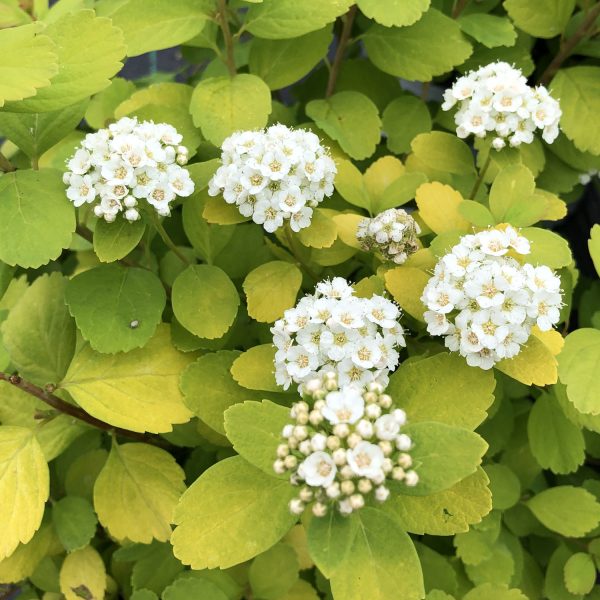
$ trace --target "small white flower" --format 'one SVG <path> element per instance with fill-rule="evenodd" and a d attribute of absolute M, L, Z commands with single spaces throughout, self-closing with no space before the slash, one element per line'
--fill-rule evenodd
<path fill-rule="evenodd" d="M 298 466 L 298 474 L 309 486 L 318 486 L 327 487 L 331 485 L 335 478 L 337 471 L 336 465 L 330 454 L 320 451 L 311 454 Z"/>
<path fill-rule="evenodd" d="M 348 464 L 355 474 L 362 477 L 373 478 L 382 472 L 383 463 L 385 458 L 383 453 L 380 447 L 365 441 L 360 443 L 352 449 L 347 450 L 347 460 Z"/>
<path fill-rule="evenodd" d="M 354 424 L 364 415 L 364 401 L 359 391 L 351 387 L 347 387 L 340 391 L 330 392 L 326 398 L 326 404 L 322 411 L 323 416 L 332 424 L 347 423 Z"/>
<path fill-rule="evenodd" d="M 400 425 L 394 416 L 395 415 L 387 414 L 379 417 L 374 424 L 376 435 L 380 440 L 394 440 L 400 432 Z"/>

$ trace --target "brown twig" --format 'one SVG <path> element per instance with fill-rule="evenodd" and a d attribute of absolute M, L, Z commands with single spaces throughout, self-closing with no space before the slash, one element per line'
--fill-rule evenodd
<path fill-rule="evenodd" d="M 334 92 L 337 80 L 348 42 L 351 34 L 352 27 L 357 10 L 357 5 L 353 5 L 346 14 L 335 55 L 329 75 L 325 96 L 327 98 L 331 96 Z"/>
<path fill-rule="evenodd" d="M 0 379 L 39 399 L 61 413 L 66 414 L 98 429 L 133 439 L 137 441 L 151 444 L 162 447 L 168 447 L 168 443 L 157 437 L 144 433 L 136 432 L 111 425 L 94 417 L 79 407 L 67 402 L 50 392 L 30 382 L 24 380 L 18 375 L 9 375 L 0 371 Z"/>
<path fill-rule="evenodd" d="M 546 68 L 538 80 L 538 84 L 546 85 L 550 82 L 565 60 L 570 56 L 577 45 L 585 36 L 589 34 L 596 20 L 600 15 L 600 2 L 598 2 L 588 11 L 575 33 L 560 44 L 560 49 L 556 55 Z"/>
<path fill-rule="evenodd" d="M 457 0 L 452 11 L 451 17 L 455 19 L 459 17 L 463 10 L 465 9 L 469 2 L 469 0 Z"/>
<path fill-rule="evenodd" d="M 0 171 L 5 172 L 12 172 L 16 171 L 16 167 L 5 157 L 3 153 L 0 152 Z"/>
<path fill-rule="evenodd" d="M 237 72 L 235 62 L 233 43 L 233 39 L 230 28 L 226 0 L 219 0 L 219 9 L 217 15 L 218 21 L 223 34 L 226 52 L 226 60 L 225 62 L 231 77 L 235 76 Z"/>

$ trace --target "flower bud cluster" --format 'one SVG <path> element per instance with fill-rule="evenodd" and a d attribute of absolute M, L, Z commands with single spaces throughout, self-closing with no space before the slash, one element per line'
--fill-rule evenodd
<path fill-rule="evenodd" d="M 113 222 L 121 212 L 127 221 L 133 222 L 140 218 L 139 202 L 145 200 L 159 215 L 166 216 L 170 214 L 170 203 L 178 196 L 190 196 L 195 188 L 187 169 L 183 168 L 188 159 L 188 149 L 180 145 L 182 137 L 173 126 L 163 123 L 156 124 L 150 121 L 138 123 L 137 118 L 124 118 L 95 133 L 87 134 L 80 147 L 67 162 L 68 170 L 62 177 L 67 186 L 67 196 L 77 208 L 85 203 L 94 204 L 94 214 L 108 222 Z"/>
<path fill-rule="evenodd" d="M 551 97 L 545 86 L 530 87 L 521 71 L 504 62 L 494 62 L 460 77 L 444 94 L 443 110 L 449 110 L 458 103 L 459 109 L 455 115 L 458 136 L 464 138 L 471 134 L 482 138 L 489 134 L 494 135 L 492 146 L 498 150 L 504 147 L 507 141 L 512 146 L 518 146 L 522 143 L 533 143 L 535 129 L 542 129 L 542 137 L 548 143 L 552 143 L 559 134 L 559 121 L 562 113 L 558 101 Z"/>
<path fill-rule="evenodd" d="M 271 330 L 277 350 L 275 357 L 275 374 L 277 383 L 287 389 L 293 381 L 300 384 L 314 378 L 316 374 L 328 371 L 334 371 L 342 387 L 351 384 L 363 386 L 375 381 L 387 386 L 388 373 L 398 365 L 399 359 L 398 347 L 405 346 L 404 333 L 399 321 L 400 309 L 391 301 L 381 296 L 375 295 L 367 299 L 354 296 L 354 290 L 344 278 L 336 277 L 330 281 L 323 281 L 317 284 L 315 295 L 305 295 L 293 309 L 286 310 L 282 319 L 277 320 Z"/>
<path fill-rule="evenodd" d="M 284 224 L 284 220 L 288 220 L 293 231 L 297 231 L 310 225 L 313 209 L 327 196 L 331 196 L 334 190 L 333 183 L 337 169 L 328 149 L 321 145 L 318 135 L 303 129 L 293 130 L 280 123 L 261 131 L 246 131 L 234 133 L 222 143 L 221 165 L 209 183 L 208 193 L 212 196 L 222 195 L 227 203 L 236 205 L 241 214 L 262 225 L 267 232 L 273 232 Z"/>
<path fill-rule="evenodd" d="M 461 354 L 469 365 L 489 369 L 498 361 L 516 356 L 529 338 L 533 325 L 545 332 L 558 322 L 562 299 L 559 277 L 548 267 L 521 263 L 511 256 L 526 255 L 530 250 L 529 241 L 508 225 L 503 229 L 488 229 L 473 235 L 463 236 L 458 244 L 436 264 L 433 276 L 424 289 L 422 300 L 429 310 L 424 313 L 428 333 L 445 336 L 445 344 L 450 350 Z"/>
<path fill-rule="evenodd" d="M 339 387 L 335 372 L 330 371 L 307 382 L 304 387 L 305 399 L 293 405 L 290 415 L 293 420 L 282 429 L 282 442 L 277 448 L 277 457 L 272 467 L 277 474 L 289 473 L 291 484 L 300 486 L 298 496 L 290 501 L 290 512 L 300 514 L 311 504 L 313 514 L 318 517 L 325 516 L 330 509 L 337 508 L 341 514 L 347 515 L 363 507 L 369 499 L 384 503 L 390 495 L 389 482 L 397 482 L 409 486 L 417 486 L 419 479 L 409 452 L 413 441 L 401 430 L 406 421 L 406 413 L 395 406 L 391 397 L 385 393 L 382 385 L 374 382 L 362 388 L 354 386 Z"/>
<path fill-rule="evenodd" d="M 419 226 L 413 218 L 405 210 L 392 208 L 381 213 L 374 218 L 366 218 L 359 222 L 356 235 L 364 251 L 376 251 L 385 259 L 400 265 L 404 263 L 410 255 L 418 250 L 417 237 L 421 231 Z"/>

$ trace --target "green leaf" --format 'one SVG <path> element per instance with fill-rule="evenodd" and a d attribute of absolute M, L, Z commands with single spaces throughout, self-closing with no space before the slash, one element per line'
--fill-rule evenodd
<path fill-rule="evenodd" d="M 485 561 L 487 561 L 493 557 L 494 548 L 501 530 L 501 524 L 500 513 L 496 512 L 491 512 L 479 523 L 470 528 L 468 532 L 456 534 L 453 543 L 456 549 L 456 556 L 466 565 L 478 565 Z"/>
<path fill-rule="evenodd" d="M 302 36 L 283 40 L 271 40 L 256 38 L 253 42 L 250 50 L 248 66 L 251 73 L 258 76 L 268 85 L 271 90 L 277 90 L 291 85 L 299 80 L 312 70 L 324 57 L 332 40 L 331 26 L 323 29 L 309 33 Z"/>
<path fill-rule="evenodd" d="M 337 173 L 335 177 L 335 186 L 338 192 L 346 201 L 355 206 L 369 210 L 371 202 L 363 180 L 363 176 L 356 166 L 349 160 L 341 159 L 337 161 Z"/>
<path fill-rule="evenodd" d="M 489 205 L 491 211 L 497 222 L 509 222 L 513 225 L 519 227 L 533 224 L 539 220 L 543 214 L 546 205 L 541 199 L 534 196 L 535 182 L 533 175 L 524 165 L 516 164 L 502 169 L 495 179 L 490 190 Z"/>
<path fill-rule="evenodd" d="M 463 479 L 476 472 L 488 447 L 487 443 L 477 434 L 471 431 L 442 423 L 430 422 L 408 423 L 403 427 L 402 431 L 411 437 L 413 445 L 410 453 L 413 461 L 413 467 L 419 475 L 419 483 L 413 487 L 403 486 L 397 490 L 408 495 L 425 496 L 439 492 L 449 488 Z"/>
<path fill-rule="evenodd" d="M 565 29 L 575 6 L 575 0 L 504 0 L 504 7 L 515 24 L 518 28 L 535 37 L 546 38 L 552 38 L 562 33 Z"/>
<path fill-rule="evenodd" d="M 67 555 L 63 563 L 60 572 L 60 588 L 66 600 L 79 600 L 83 598 L 103 598 L 106 588 L 106 569 L 100 555 L 91 545 Z"/>
<path fill-rule="evenodd" d="M 541 523 L 549 529 L 567 537 L 583 537 L 600 523 L 600 504 L 592 494 L 585 489 L 566 485 L 545 489 L 526 502 L 526 505 Z"/>
<path fill-rule="evenodd" d="M 556 98 L 560 98 L 561 108 L 563 112 L 560 125 L 567 138 L 571 140 L 580 151 L 588 151 L 596 155 L 600 154 L 600 67 L 592 66 L 578 66 L 560 70 L 552 80 L 551 93 Z"/>
<path fill-rule="evenodd" d="M 378 23 L 387 27 L 403 27 L 412 25 L 421 18 L 423 14 L 430 7 L 430 0 L 392 0 L 383 4 L 380 0 L 357 0 L 358 6 L 363 14 L 369 18 L 374 20 Z"/>
<path fill-rule="evenodd" d="M 290 546 L 284 543 L 279 543 L 274 546 L 254 559 L 248 571 L 249 582 L 253 593 L 258 598 L 269 600 L 277 600 L 287 593 L 298 580 L 299 574 L 299 565 L 295 550 Z"/>
<path fill-rule="evenodd" d="M 62 139 L 70 132 L 75 129 L 82 119 L 86 110 L 87 99 L 60 110 L 44 113 L 27 114 L 19 113 L 13 113 L 5 111 L 0 112 L 0 131 L 13 142 L 30 158 L 37 158 Z"/>
<path fill-rule="evenodd" d="M 458 212 L 471 223 L 479 227 L 487 227 L 496 224 L 496 221 L 488 208 L 478 202 L 470 200 L 464 200 L 458 207 Z"/>
<path fill-rule="evenodd" d="M 415 534 L 448 535 L 467 531 L 470 525 L 480 522 L 485 515 L 489 513 L 492 508 L 492 500 L 490 491 L 487 486 L 489 480 L 483 469 L 478 469 L 476 473 L 464 479 L 447 490 L 428 496 L 412 496 L 397 494 L 393 495 L 383 506 L 384 510 L 392 514 L 405 530 Z"/>
<path fill-rule="evenodd" d="M 168 541 L 171 534 L 171 525 L 176 504 L 185 489 L 183 471 L 167 451 L 147 444 L 133 443 L 121 445 L 113 443 L 110 454 L 94 485 L 94 506 L 101 524 L 117 539 L 148 544 L 153 540 Z"/>
<path fill-rule="evenodd" d="M 270 323 L 282 317 L 285 310 L 293 307 L 302 281 L 302 275 L 299 269 L 293 264 L 283 261 L 272 261 L 261 265 L 249 273 L 243 284 L 243 288 L 246 295 L 248 312 L 249 316 L 260 322 Z"/>
<path fill-rule="evenodd" d="M 48 467 L 40 446 L 30 429 L 11 426 L 0 426 L 0 505 L 9 508 L 0 511 L 0 529 L 2 533 L 0 540 L 0 561 L 13 553 L 19 544 L 29 542 L 40 525 L 44 511 L 44 506 L 49 494 L 49 474 Z"/>
<path fill-rule="evenodd" d="M 482 13 L 473 13 L 471 14 L 461 15 L 458 22 L 463 32 L 469 35 L 488 48 L 494 48 L 500 46 L 513 46 L 517 39 L 517 34 L 511 22 L 508 18 Z"/>
<path fill-rule="evenodd" d="M 574 424 L 568 419 L 555 398 L 547 393 L 544 393 L 538 397 L 531 410 L 528 421 L 529 442 L 532 454 L 543 468 L 559 474 L 566 474 L 576 471 L 583 463 L 585 459 L 585 443 L 583 435 L 579 427 Z"/>
<path fill-rule="evenodd" d="M 130 597 L 130 600 L 158 600 L 158 597 L 156 593 L 150 590 L 144 589 L 139 589 L 134 591 Z"/>
<path fill-rule="evenodd" d="M 414 172 L 404 172 L 384 190 L 382 196 L 378 199 L 373 200 L 372 205 L 372 212 L 377 213 L 382 212 L 387 209 L 400 206 L 415 198 L 417 189 L 428 180 L 427 176 L 423 173 L 416 171 Z"/>
<path fill-rule="evenodd" d="M 440 353 L 431 357 L 412 362 L 402 363 L 395 373 L 391 375 L 387 391 L 407 413 L 409 424 L 424 421 L 436 421 L 459 427 L 474 429 L 486 418 L 488 409 L 494 400 L 495 379 L 492 372 L 471 368 L 456 354 Z"/>
<path fill-rule="evenodd" d="M 475 169 L 472 152 L 465 142 L 459 139 L 455 135 L 438 131 L 418 134 L 412 141 L 411 146 L 412 152 L 418 160 L 431 169 L 439 170 L 458 175 L 468 175 L 473 174 Z"/>
<path fill-rule="evenodd" d="M 39 90 L 35 96 L 22 101 L 8 104 L 6 109 L 20 112 L 39 112 L 54 111 L 82 100 L 110 85 L 110 78 L 120 70 L 125 52 L 121 30 L 114 26 L 109 19 L 95 16 L 93 10 L 82 10 L 65 15 L 47 27 L 43 32 L 55 42 L 59 61 L 59 69 L 49 85 Z"/>
<path fill-rule="evenodd" d="M 316 208 L 313 212 L 312 218 L 309 226 L 300 230 L 297 235 L 300 242 L 305 246 L 319 249 L 332 247 L 338 236 L 337 226 L 334 219 L 327 215 L 323 209 Z"/>
<path fill-rule="evenodd" d="M 579 412 L 586 414 L 596 415 L 600 414 L 600 391 L 596 368 L 600 358 L 600 333 L 597 329 L 583 328 L 571 333 L 566 337 L 564 347 L 558 358 L 560 381 L 566 385 L 568 398 Z"/>
<path fill-rule="evenodd" d="M 234 77 L 216 77 L 202 80 L 196 87 L 192 95 L 190 109 L 195 125 L 201 128 L 205 138 L 215 145 L 220 146 L 224 139 L 236 131 L 264 128 L 271 110 L 271 95 L 268 86 L 258 76 L 247 74 L 241 74 Z"/>
<path fill-rule="evenodd" d="M 238 351 L 223 350 L 217 352 L 206 354 L 198 359 L 185 370 L 181 378 L 181 389 L 184 395 L 186 405 L 204 422 L 210 427 L 225 436 L 224 421 L 224 412 L 233 404 L 247 400 L 260 400 L 265 394 L 244 389 L 235 381 L 230 371 L 235 359 L 241 355 Z"/>
<path fill-rule="evenodd" d="M 130 222 L 125 219 L 119 219 L 115 222 L 109 223 L 103 219 L 99 219 L 96 224 L 94 231 L 93 240 L 94 251 L 101 262 L 114 262 L 128 255 L 138 244 L 142 238 L 146 228 L 145 223 L 141 220 Z"/>
<path fill-rule="evenodd" d="M 259 38 L 272 39 L 283 39 L 299 37 L 307 33 L 321 29 L 346 12 L 352 3 L 352 0 L 330 0 L 326 3 L 319 0 L 304 0 L 300 3 L 294 0 L 265 0 L 249 8 L 246 18 L 246 29 Z"/>
<path fill-rule="evenodd" d="M 525 260 L 530 263 L 536 265 L 545 265 L 550 267 L 556 269 L 570 265 L 573 259 L 568 242 L 562 237 L 550 230 L 532 227 L 527 227 L 521 230 L 521 234 L 531 242 L 531 250 L 530 254 L 526 255 Z"/>
<path fill-rule="evenodd" d="M 165 3 L 159 0 L 127 0 L 112 4 L 116 6 L 116 10 L 111 10 L 112 6 L 108 2 L 108 10 L 103 10 L 104 2 L 98 3 L 98 15 L 110 17 L 114 25 L 122 30 L 124 35 L 128 56 L 136 56 L 151 51 L 159 50 L 176 46 L 199 34 L 203 29 L 211 9 L 211 0 L 179 0 Z"/>
<path fill-rule="evenodd" d="M 434 181 L 420 185 L 416 192 L 416 201 L 420 216 L 427 226 L 436 233 L 441 234 L 448 232 L 462 232 L 466 233 L 471 229 L 470 224 L 460 213 L 459 208 L 464 200 L 461 194 L 450 186 Z"/>
<path fill-rule="evenodd" d="M 43 169 L 38 171 L 22 170 L 5 174 L 0 179 L 0 260 L 11 265 L 36 268 L 58 257 L 64 248 L 69 247 L 75 227 L 75 216 L 72 204 L 66 199 L 64 186 L 60 172 L 49 169 Z"/>
<path fill-rule="evenodd" d="M 276 350 L 272 343 L 253 346 L 236 358 L 231 368 L 231 373 L 234 379 L 242 386 L 248 389 L 255 390 L 261 390 L 275 392 L 280 392 L 281 388 L 276 382 L 274 376 L 274 359 Z"/>
<path fill-rule="evenodd" d="M 516 504 L 520 499 L 521 495 L 521 485 L 519 480 L 512 470 L 507 466 L 500 464 L 487 464 L 484 469 L 490 480 L 489 487 L 492 493 L 493 507 L 496 510 L 505 510 L 510 508 Z"/>
<path fill-rule="evenodd" d="M 143 555 L 138 561 L 137 557 L 131 573 L 131 583 L 135 589 L 148 589 L 160 595 L 167 586 L 171 584 L 176 577 L 183 571 L 183 565 L 174 557 L 172 546 L 168 543 L 159 543 L 155 541 L 149 546 L 142 546 Z"/>
<path fill-rule="evenodd" d="M 116 264 L 98 266 L 84 272 L 71 279 L 66 290 L 66 301 L 81 333 L 95 351 L 106 353 L 126 352 L 133 349 L 143 347 L 154 334 L 162 316 L 166 301 L 166 294 L 159 279 L 151 272 L 140 268 L 126 267 Z"/>
<path fill-rule="evenodd" d="M 224 415 L 226 435 L 232 443 L 235 450 L 247 461 L 267 474 L 276 477 L 273 468 L 277 447 L 282 441 L 281 433 L 285 425 L 291 422 L 288 408 L 273 403 L 267 400 L 260 402 L 246 402 L 235 404 L 226 410 Z M 284 475 L 280 478 L 289 480 L 289 475 Z"/>
<path fill-rule="evenodd" d="M 410 149 L 411 142 L 416 135 L 429 132 L 432 126 L 431 116 L 426 104 L 417 97 L 406 94 L 392 101 L 385 109 L 382 116 L 383 128 L 387 138 L 387 147 L 393 152 L 397 154 L 407 153 Z"/>
<path fill-rule="evenodd" d="M 187 329 L 197 336 L 210 339 L 218 338 L 224 335 L 234 322 L 240 301 L 237 290 L 225 272 L 217 267 L 209 265 L 191 265 L 176 278 L 172 290 L 172 303 L 173 311 L 179 322 Z"/>
<path fill-rule="evenodd" d="M 385 274 L 385 283 L 387 288 L 401 308 L 414 318 L 423 322 L 424 307 L 421 298 L 425 287 L 430 278 L 429 274 L 418 268 L 404 266 L 400 266 L 389 270 Z"/>
<path fill-rule="evenodd" d="M 406 600 L 420 600 L 424 595 L 423 579 L 419 559 L 411 539 L 395 520 L 379 509 L 366 507 L 348 517 L 358 522 L 355 531 L 355 535 L 345 559 L 332 574 L 331 586 L 334 597 L 350 600 L 358 600 L 366 598 L 373 600 L 387 600 L 396 597 Z"/>
<path fill-rule="evenodd" d="M 81 549 L 87 546 L 96 533 L 97 519 L 92 506 L 86 499 L 75 496 L 66 496 L 53 504 L 52 511 L 52 520 L 54 528 L 61 543 L 67 552 Z"/>
<path fill-rule="evenodd" d="M 188 577 L 184 578 L 179 578 L 164 590 L 161 596 L 162 600 L 190 600 L 194 598 L 205 600 L 228 600 L 226 594 L 215 584 L 205 579 Z"/>
<path fill-rule="evenodd" d="M 375 24 L 366 31 L 363 38 L 367 54 L 376 67 L 389 74 L 413 81 L 429 81 L 433 77 L 447 72 L 467 59 L 472 54 L 472 48 L 462 34 L 459 25 L 454 20 L 435 9 L 431 8 L 413 25 L 401 28 L 387 27 Z"/>
<path fill-rule="evenodd" d="M 32 24 L 13 28 L 0 29 L 0 52 L 2 56 L 2 63 L 0 67 L 0 107 L 4 105 L 6 101 L 18 101 L 36 94 L 38 89 L 49 85 L 51 78 L 58 72 L 58 60 L 56 44 L 46 35 L 40 35 L 41 28 L 36 24 Z"/>
<path fill-rule="evenodd" d="M 75 351 L 75 330 L 74 323 L 65 304 L 66 279 L 59 273 L 39 277 L 25 292 L 2 325 L 2 339 L 10 355 L 12 363 L 22 376 L 40 385 L 59 382 L 65 375 Z"/>
<path fill-rule="evenodd" d="M 118 77 L 114 77 L 108 87 L 93 96 L 89 103 L 85 114 L 85 118 L 88 124 L 95 129 L 100 129 L 106 126 L 108 121 L 113 120 L 115 110 L 123 101 L 130 97 L 136 89 L 135 84 L 131 81 Z"/>
<path fill-rule="evenodd" d="M 271 547 L 289 530 L 297 518 L 289 512 L 288 503 L 298 492 L 288 481 L 277 480 L 266 475 L 240 457 L 231 457 L 217 463 L 208 469 L 183 495 L 176 510 L 175 518 L 177 525 L 171 539 L 175 556 L 194 569 L 215 568 L 226 568 L 250 559 Z M 214 525 L 218 523 L 227 523 L 226 529 Z"/>
<path fill-rule="evenodd" d="M 597 273 L 600 275 L 600 225 L 596 223 L 591 229 L 590 234 L 590 238 L 588 241 L 588 248 Z"/>
<path fill-rule="evenodd" d="M 125 354 L 110 355 L 97 353 L 88 344 L 84 345 L 72 361 L 61 387 L 67 390 L 79 405 L 92 415 L 110 424 L 140 432 L 147 431 L 158 433 L 171 431 L 173 424 L 187 422 L 191 416 L 183 401 L 179 386 L 179 376 L 190 360 L 184 354 L 180 353 L 171 345 L 169 327 L 161 324 L 154 337 L 150 339 L 144 348 L 133 350 Z"/>
<path fill-rule="evenodd" d="M 593 559 L 591 555 L 584 552 L 578 552 L 570 557 L 565 564 L 564 571 L 565 586 L 571 594 L 588 594 L 593 590 L 596 580 L 596 567 Z"/>
<path fill-rule="evenodd" d="M 483 583 L 470 590 L 463 598 L 463 600 L 527 600 L 528 597 L 519 589 L 515 588 L 509 589 L 507 585 L 490 583 Z"/>
<path fill-rule="evenodd" d="M 359 160 L 371 156 L 380 140 L 381 132 L 381 122 L 376 105 L 364 94 L 353 91 L 342 91 L 322 100 L 311 100 L 306 106 L 306 114 L 330 137 L 339 143 L 342 149 L 353 158 Z"/>

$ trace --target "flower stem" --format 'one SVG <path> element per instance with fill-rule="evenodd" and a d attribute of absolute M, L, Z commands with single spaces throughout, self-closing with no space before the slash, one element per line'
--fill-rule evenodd
<path fill-rule="evenodd" d="M 218 21 L 222 31 L 226 50 L 226 58 L 225 63 L 228 69 L 230 76 L 234 77 L 237 73 L 235 62 L 233 43 L 233 37 L 230 29 L 228 17 L 227 4 L 227 0 L 219 0 L 218 3 L 219 8 L 217 13 Z"/>
<path fill-rule="evenodd" d="M 451 17 L 455 19 L 459 17 L 461 13 L 466 7 L 469 2 L 469 0 L 457 0 L 452 11 Z"/>
<path fill-rule="evenodd" d="M 153 215 L 153 223 L 158 233 L 163 241 L 166 245 L 184 264 L 189 265 L 193 264 L 178 248 L 168 234 L 158 216 Z"/>
<path fill-rule="evenodd" d="M 492 150 L 490 147 L 489 151 L 488 156 L 483 166 L 480 171 L 477 179 L 469 196 L 470 199 L 474 199 L 483 181 L 485 175 L 491 163 L 491 154 Z"/>
<path fill-rule="evenodd" d="M 16 169 L 8 159 L 0 152 L 0 171 L 5 172 L 14 172 Z"/>
<path fill-rule="evenodd" d="M 351 34 L 352 27 L 357 10 L 357 5 L 353 5 L 346 14 L 335 55 L 329 75 L 325 96 L 327 98 L 331 96 L 334 92 L 337 80 L 348 42 Z"/>

